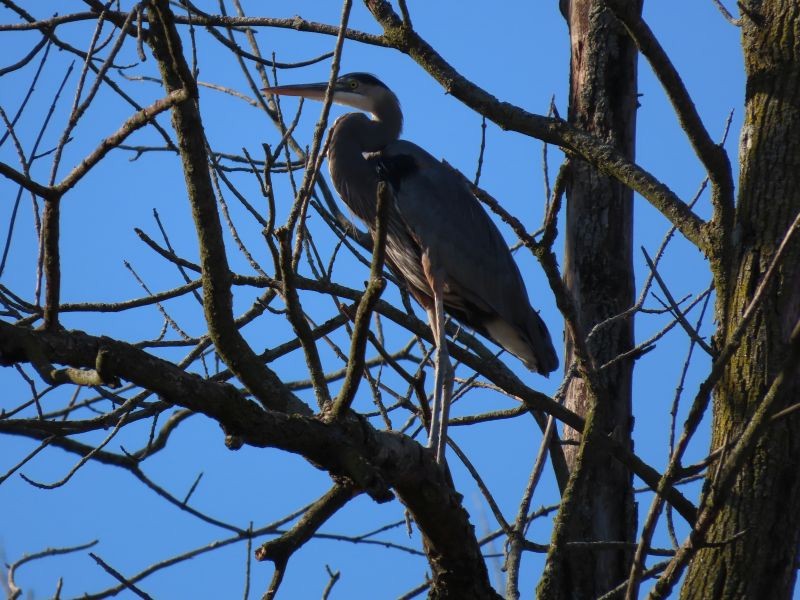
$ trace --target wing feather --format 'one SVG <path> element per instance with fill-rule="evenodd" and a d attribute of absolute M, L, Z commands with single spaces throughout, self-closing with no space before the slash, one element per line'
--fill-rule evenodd
<path fill-rule="evenodd" d="M 401 140 L 390 145 L 382 152 L 384 167 L 395 194 L 397 212 L 415 241 L 445 275 L 445 302 L 449 311 L 466 324 L 491 337 L 501 345 L 524 360 L 531 369 L 548 373 L 557 367 L 558 361 L 545 325 L 530 305 L 524 282 L 500 232 L 473 194 L 455 173 L 415 144 Z"/>

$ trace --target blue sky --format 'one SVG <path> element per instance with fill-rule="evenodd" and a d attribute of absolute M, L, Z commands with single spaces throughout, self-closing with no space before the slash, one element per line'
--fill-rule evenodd
<path fill-rule="evenodd" d="M 197 245 L 177 159 L 165 153 L 150 153 L 133 162 L 129 153 L 115 152 L 65 199 L 63 214 L 64 301 L 116 301 L 143 295 L 140 287 L 122 263 L 127 259 L 154 291 L 178 286 L 179 275 L 156 260 L 134 234 L 135 226 L 158 238 L 152 211 L 157 209 L 179 254 L 196 259 Z M 67 546 L 100 539 L 93 551 L 128 576 L 157 561 L 229 536 L 227 532 L 197 523 L 116 469 L 89 463 L 66 486 L 52 491 L 35 490 L 16 475 L 0 486 L 0 554 L 7 563 L 49 546 Z M 445 1 L 409 4 L 415 27 L 461 73 L 503 100 L 545 114 L 553 96 L 562 115 L 567 114 L 568 44 L 566 26 L 554 2 L 512 2 L 489 10 L 486 3 Z M 195 416 L 177 432 L 168 449 L 144 465 L 146 474 L 181 498 L 201 471 L 204 475 L 192 500 L 197 508 L 242 527 L 265 525 L 315 499 L 330 486 L 329 478 L 300 459 L 272 450 L 226 451 L 217 425 Z M 716 10 L 711 0 L 647 0 L 644 15 L 677 66 L 711 135 L 719 138 L 731 110 L 734 122 L 726 146 L 734 164 L 745 88 L 738 32 Z M 475 172 L 482 120 L 447 94 L 408 57 L 391 50 L 347 42 L 341 70 L 373 72 L 396 92 L 406 113 L 404 136 L 471 175 Z M 394 550 L 322 539 L 310 543 L 292 559 L 280 598 L 319 597 L 328 579 L 324 564 L 342 573 L 331 598 L 365 598 L 364 590 L 382 590 L 380 598 L 395 598 L 424 580 L 425 558 Z M 637 128 L 637 160 L 685 199 L 691 199 L 704 175 L 646 61 L 640 61 L 641 106 Z M 494 492 L 507 518 L 513 517 L 539 442 L 538 430 L 519 419 L 452 432 Z M 533 230 L 541 222 L 544 205 L 540 142 L 489 124 L 481 184 Z M 688 344 L 685 334 L 675 330 L 637 364 L 635 380 L 636 453 L 658 469 L 665 464 L 670 403 Z M 245 545 L 239 543 L 144 579 L 140 587 L 157 598 L 215 598 L 240 596 L 245 577 Z M 216 150 L 239 153 L 243 146 L 258 156 L 262 142 L 277 144 L 280 134 L 257 109 L 216 91 L 202 89 L 201 107 L 208 136 Z M 43 560 L 22 568 L 17 582 L 37 598 L 51 596 L 59 576 L 64 576 L 64 598 L 114 584 L 84 552 Z M 66 150 L 60 178 L 104 137 L 115 131 L 132 112 L 110 93 L 102 90 L 88 118 L 80 124 Z M 703 257 L 683 239 L 675 238 L 659 270 L 677 298 L 701 292 L 709 283 L 709 274 Z M 24 199 L 9 261 L 0 282 L 30 299 L 33 294 L 36 247 L 28 198 Z M 333 49 L 334 37 L 265 28 L 257 34 L 263 53 L 284 61 L 302 61 Z M 66 315 L 65 325 L 98 334 L 156 338 L 163 320 L 153 308 L 126 317 Z M 323 527 L 323 533 L 356 535 L 405 518 L 398 502 L 380 506 L 360 497 Z M 72 57 L 54 50 L 28 111 L 17 128 L 28 148 L 52 99 L 52 85 L 62 77 Z M 251 94 L 235 61 L 205 36 L 199 50 L 200 79 Z M 306 1 L 244 4 L 249 13 L 338 23 L 340 4 Z M 562 323 L 538 265 L 529 255 L 517 254 L 533 302 L 559 341 Z M 637 197 L 634 247 L 645 246 L 652 255 L 669 226 L 658 213 Z M 497 526 L 463 467 L 451 458 L 450 464 L 479 535 Z M 74 464 L 76 458 L 50 450 L 21 470 L 37 481 L 58 481 Z M 26 70 L 2 79 L 0 105 L 11 114 L 27 90 L 32 72 Z M 1 66 L 17 61 L 39 40 L 35 34 L 0 34 Z M 472 414 L 514 405 L 490 392 L 472 391 L 453 413 Z M 257 350 L 292 337 L 290 329 L 272 318 L 268 332 L 253 326 L 245 332 Z M 192 335 L 203 333 L 200 307 L 190 297 L 168 306 Z M 0 370 L 1 408 L 8 408 L 27 392 L 12 369 Z M 24 440 L 0 438 L 1 474 L 35 446 Z M 42 147 L 56 143 L 74 93 L 78 63 Z M 280 72 L 281 83 L 325 80 L 330 66 L 325 62 L 309 68 Z M 528 554 L 523 558 L 523 593 L 529 596 L 542 568 L 542 557 Z M 147 439 L 149 424 L 137 424 L 109 446 L 136 449 Z M 531 375 L 512 357 L 508 364 L 530 385 L 552 394 L 560 380 Z M 304 378 L 303 362 L 296 355 L 271 365 L 287 380 Z M 262 594 L 273 571 L 270 565 L 252 564 L 251 598 Z M 349 26 L 379 34 L 379 29 L 362 4 L 355 2 Z M 58 32 L 81 48 L 87 46 L 93 27 L 75 23 Z M 301 143 L 308 143 L 320 108 L 308 103 L 297 132 Z M 352 262 L 342 262 L 335 275 L 357 288 L 367 274 Z M 144 105 L 162 93 L 154 84 L 124 83 Z M 5 225 L 17 189 L 1 180 L 0 218 Z M 336 313 L 328 300 L 307 296 L 307 309 L 321 320 Z M 378 537 L 418 549 L 418 535 L 408 539 L 404 524 Z M 534 507 L 557 500 L 549 472 L 534 497 Z M 662 327 L 664 319 L 646 316 L 637 321 L 637 340 Z M 529 538 L 542 543 L 549 541 L 549 520 L 540 520 L 530 529 Z M 280 211 L 288 208 L 292 196 L 285 182 L 276 181 Z M 705 455 L 708 440 L 703 434 L 693 443 L 687 462 Z M 698 360 L 686 386 L 689 398 L 707 365 Z M 0 150 L 0 160 L 16 165 L 16 154 L 8 141 Z M 43 158 L 33 170 L 36 178 L 47 180 L 50 162 Z M 228 245 L 233 267 L 247 273 L 247 263 Z M 59 4 L 60 13 L 86 10 L 79 1 Z M 151 60 L 130 70 L 132 74 L 154 74 Z M 645 264 L 637 249 L 637 285 L 644 281 Z M 369 392 L 362 386 L 357 406 L 369 411 Z M 553 178 L 561 155 L 550 148 L 550 174 Z M 240 179 L 244 191 L 259 202 L 253 182 Z M 248 306 L 253 294 L 237 298 L 237 313 Z M 157 140 L 145 131 L 134 138 L 140 144 Z M 58 391 L 44 400 L 56 406 L 64 400 Z M 16 21 L 10 11 L 2 9 L 0 23 Z M 132 43 L 123 53 L 128 62 L 136 62 Z M 45 17 L 50 12 L 32 2 L 34 15 Z M 697 211 L 708 215 L 708 198 L 701 199 Z M 287 98 L 283 105 L 290 115 L 297 103 Z M 646 511 L 651 497 L 642 494 L 639 505 Z M 258 248 L 258 258 L 268 263 L 266 248 Z M 334 243 L 318 229 L 322 246 Z M 165 355 L 180 360 L 184 350 Z"/>

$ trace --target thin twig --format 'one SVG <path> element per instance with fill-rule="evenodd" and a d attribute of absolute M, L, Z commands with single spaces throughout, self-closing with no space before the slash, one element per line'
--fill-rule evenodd
<path fill-rule="evenodd" d="M 152 597 L 143 591 L 127 578 L 108 564 L 96 554 L 90 552 L 89 555 L 108 573 L 123 584 L 125 588 L 144 600 L 152 600 Z"/>
<path fill-rule="evenodd" d="M 688 322 L 685 316 L 678 306 L 664 281 L 659 274 L 655 265 L 643 246 L 641 250 L 650 269 L 666 298 L 669 304 L 670 310 L 680 324 L 692 340 L 699 346 L 710 356 L 714 357 L 714 351 Z"/>
<path fill-rule="evenodd" d="M 7 578 L 7 582 L 9 594 L 9 600 L 15 600 L 22 595 L 22 590 L 16 585 L 15 580 L 16 571 L 25 564 L 42 558 L 77 552 L 90 548 L 98 543 L 98 539 L 87 543 L 75 546 L 58 548 L 50 548 L 24 556 L 8 566 Z"/>
<path fill-rule="evenodd" d="M 506 566 L 506 599 L 515 600 L 520 597 L 519 586 L 519 569 L 521 561 L 525 533 L 529 524 L 528 515 L 535 490 L 544 468 L 549 442 L 554 430 L 555 422 L 551 415 L 548 421 L 526 488 L 519 506 L 518 511 L 507 546 L 505 568 Z"/>
<path fill-rule="evenodd" d="M 733 16 L 729 10 L 724 5 L 721 0 L 712 0 L 715 5 L 718 9 L 724 18 L 732 25 L 736 27 L 741 27 L 742 23 L 742 20 Z"/>
<path fill-rule="evenodd" d="M 387 218 L 390 205 L 393 199 L 391 190 L 386 182 L 380 182 L 377 189 L 376 209 L 377 213 L 374 233 L 373 256 L 370 268 L 370 280 L 357 308 L 345 381 L 334 405 L 333 414 L 335 418 L 341 418 L 349 408 L 353 400 L 363 373 L 367 335 L 373 309 L 387 283 L 382 276 L 385 255 L 388 226 Z"/>

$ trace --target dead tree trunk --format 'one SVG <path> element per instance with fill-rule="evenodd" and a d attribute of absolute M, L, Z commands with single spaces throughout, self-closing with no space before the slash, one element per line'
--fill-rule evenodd
<path fill-rule="evenodd" d="M 599 172 L 585 161 L 573 160 L 567 182 L 567 218 L 564 278 L 577 306 L 580 330 L 587 335 L 596 325 L 628 309 L 634 303 L 634 281 L 632 259 L 633 193 L 616 180 Z M 598 0 L 569 0 L 562 3 L 562 9 L 569 25 L 571 49 L 569 121 L 617 148 L 632 160 L 634 155 L 637 96 L 637 50 L 623 28 Z M 592 482 L 592 493 L 582 502 L 570 536 L 573 541 L 621 541 L 635 539 L 636 521 L 631 472 L 617 461 L 600 460 L 583 466 L 590 471 L 582 475 Z M 570 409 L 585 416 L 595 404 L 597 424 L 603 435 L 613 436 L 621 443 L 631 445 L 631 391 L 632 361 L 620 361 L 614 366 L 599 373 L 599 397 L 593 397 L 582 379 L 576 378 L 569 388 L 566 403 Z M 568 573 L 564 581 L 575 597 L 599 597 L 627 576 L 632 554 L 621 550 L 567 552 Z M 599 329 L 591 338 L 589 348 L 597 367 L 633 347 L 633 320 L 625 319 Z M 578 446 L 566 446 L 565 453 L 572 469 L 578 459 Z M 573 360 L 573 339 L 566 339 L 566 366 Z M 579 440 L 579 433 L 567 428 L 564 436 L 566 440 Z"/>

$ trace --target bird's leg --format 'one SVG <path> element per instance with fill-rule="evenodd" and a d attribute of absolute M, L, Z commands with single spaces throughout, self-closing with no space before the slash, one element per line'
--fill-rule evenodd
<path fill-rule="evenodd" d="M 447 437 L 447 429 L 450 401 L 452 396 L 453 382 L 453 370 L 450 362 L 447 341 L 445 334 L 445 322 L 443 300 L 443 285 L 437 276 L 433 278 L 434 305 L 433 310 L 428 310 L 428 315 L 437 349 L 435 357 L 435 375 L 431 424 L 430 429 L 428 446 L 435 451 L 437 463 L 443 464 Z"/>

